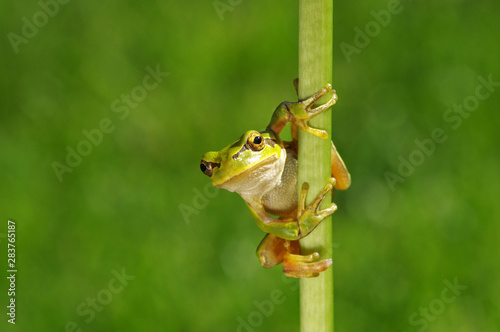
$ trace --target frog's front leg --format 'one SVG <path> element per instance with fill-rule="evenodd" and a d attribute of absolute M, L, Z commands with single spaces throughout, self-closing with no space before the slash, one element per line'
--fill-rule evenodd
<path fill-rule="evenodd" d="M 279 105 L 274 112 L 267 129 L 279 134 L 283 129 L 287 122 L 291 122 L 299 128 L 306 132 L 313 134 L 322 138 L 326 138 L 328 135 L 326 131 L 310 127 L 308 121 L 323 112 L 336 103 L 338 98 L 335 91 L 330 84 L 326 84 L 322 89 L 306 100 L 298 102 L 284 102 Z M 312 108 L 317 101 L 331 91 L 333 91 L 332 97 L 324 104 L 315 108 Z"/>
<path fill-rule="evenodd" d="M 333 190 L 336 180 L 335 178 L 330 178 L 326 185 L 307 207 L 305 203 L 306 197 L 309 187 L 307 183 L 303 183 L 299 198 L 297 213 L 295 217 L 283 217 L 279 219 L 269 216 L 265 209 L 261 198 L 244 197 L 245 201 L 251 213 L 258 225 L 264 232 L 273 234 L 281 238 L 289 240 L 297 240 L 307 235 L 324 219 L 335 212 L 337 208 L 336 203 L 330 203 L 330 206 L 324 209 L 320 209 L 321 204 L 328 193 Z"/>
<path fill-rule="evenodd" d="M 273 234 L 280 238 L 290 240 L 298 240 L 300 237 L 300 232 L 299 223 L 292 218 L 283 218 L 277 219 L 270 216 L 267 213 L 262 202 L 262 199 L 256 198 L 258 199 L 244 198 L 247 205 L 259 228 L 265 232 L 271 234 Z"/>

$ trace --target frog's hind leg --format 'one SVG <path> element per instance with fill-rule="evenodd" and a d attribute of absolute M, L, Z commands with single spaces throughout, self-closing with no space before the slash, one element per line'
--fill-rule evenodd
<path fill-rule="evenodd" d="M 283 262 L 283 271 L 286 276 L 298 278 L 313 277 L 317 277 L 319 273 L 326 270 L 332 263 L 332 259 L 326 259 L 319 261 L 315 261 L 319 258 L 319 254 L 316 252 L 309 255 L 299 255 L 299 240 L 288 240 L 280 238 L 272 234 L 267 234 L 260 244 L 257 250 L 257 255 L 262 266 L 266 268 L 271 268 Z"/>
<path fill-rule="evenodd" d="M 266 268 L 270 268 L 275 266 L 283 262 L 284 256 L 291 253 L 298 254 L 299 252 L 299 248 L 298 241 L 293 241 L 280 238 L 273 234 L 267 234 L 261 242 L 258 247 L 256 253 L 259 259 L 261 265 Z"/>
<path fill-rule="evenodd" d="M 334 146 L 333 142 L 331 142 L 331 169 L 332 177 L 336 178 L 335 186 L 334 184 L 335 189 L 344 190 L 348 189 L 351 184 L 351 177 L 341 157 Z"/>

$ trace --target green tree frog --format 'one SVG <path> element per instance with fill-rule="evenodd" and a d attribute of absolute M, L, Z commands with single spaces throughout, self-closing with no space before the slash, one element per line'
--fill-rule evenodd
<path fill-rule="evenodd" d="M 258 246 L 257 255 L 262 266 L 268 269 L 282 262 L 284 275 L 297 278 L 318 276 L 320 272 L 325 271 L 332 263 L 331 258 L 318 261 L 319 255 L 316 251 L 309 255 L 299 255 L 299 240 L 306 236 L 325 218 L 330 215 L 338 208 L 333 202 L 326 209 L 321 209 L 320 205 L 327 194 L 334 189 L 347 189 L 351 184 L 350 174 L 332 142 L 331 147 L 331 163 L 332 177 L 311 203 L 306 206 L 305 201 L 309 184 L 303 183 L 299 196 L 297 188 L 297 169 L 298 129 L 325 139 L 328 135 L 326 131 L 309 127 L 308 121 L 329 108 L 337 102 L 337 95 L 328 83 L 322 89 L 306 100 L 298 102 L 282 102 L 275 110 L 265 131 L 248 130 L 237 141 L 216 152 L 208 152 L 203 155 L 200 166 L 202 172 L 211 178 L 212 183 L 215 187 L 238 193 L 245 201 L 258 226 L 267 234 Z M 289 121 L 291 124 L 292 142 L 281 141 L 279 135 Z M 322 97 L 331 92 L 333 96 L 323 105 L 313 108 L 314 104 Z"/>

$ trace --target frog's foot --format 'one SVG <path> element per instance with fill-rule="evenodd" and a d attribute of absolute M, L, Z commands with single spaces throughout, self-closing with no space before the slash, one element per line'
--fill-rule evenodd
<path fill-rule="evenodd" d="M 328 136 L 326 131 L 311 127 L 308 125 L 308 121 L 326 110 L 335 104 L 338 99 L 335 90 L 332 90 L 331 84 L 326 84 L 323 88 L 309 98 L 300 102 L 286 102 L 285 105 L 288 111 L 292 116 L 291 121 L 298 127 L 304 131 L 313 134 L 322 138 L 327 138 Z M 333 91 L 332 97 L 324 104 L 313 109 L 314 104 L 322 97 L 329 93 L 331 91 Z"/>
<path fill-rule="evenodd" d="M 336 178 L 330 178 L 326 185 L 309 205 L 305 207 L 306 198 L 309 187 L 308 183 L 304 181 L 300 194 L 297 215 L 297 219 L 299 223 L 300 231 L 300 237 L 303 237 L 310 233 L 321 221 L 335 212 L 337 208 L 336 203 L 331 203 L 330 206 L 320 211 L 320 205 L 328 193 L 333 190 L 336 183 Z"/>
<path fill-rule="evenodd" d="M 285 254 L 283 258 L 283 271 L 285 275 L 289 277 L 300 278 L 308 278 L 315 277 L 319 276 L 320 272 L 324 271 L 333 263 L 331 259 L 324 259 L 319 261 L 313 262 L 319 258 L 319 254 L 315 252 L 309 255 L 299 255 L 288 253 Z"/>

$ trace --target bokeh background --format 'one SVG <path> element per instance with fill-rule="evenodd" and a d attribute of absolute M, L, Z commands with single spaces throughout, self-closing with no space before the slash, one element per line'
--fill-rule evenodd
<path fill-rule="evenodd" d="M 213 190 L 199 168 L 201 154 L 228 145 L 248 129 L 264 129 L 274 108 L 283 100 L 296 100 L 292 82 L 297 75 L 298 2 L 294 1 L 96 1 L 42 2 L 0 2 L 1 21 L 0 138 L 1 153 L 0 192 L 1 330 L 34 331 L 258 331 L 298 331 L 299 317 L 297 281 L 283 278 L 280 267 L 265 271 L 253 253 L 263 235 L 249 214 L 242 199 L 234 193 Z M 340 98 L 333 110 L 333 139 L 352 173 L 353 187 L 335 196 L 339 210 L 334 216 L 335 325 L 337 331 L 499 331 L 500 273 L 498 240 L 500 236 L 498 127 L 500 123 L 500 83 L 483 84 L 479 78 L 500 82 L 499 1 L 372 1 L 334 3 L 334 86 Z M 6 239 L 8 218 L 17 222 L 17 318 L 15 328 L 7 323 Z M 68 149 L 82 150 L 86 156 L 68 158 L 74 166 L 57 176 L 53 163 L 67 164 Z M 374 18 L 389 7 L 399 9 L 380 25 Z M 428 143 L 436 129 L 442 133 L 440 143 Z M 148 69 L 161 72 L 156 81 L 148 78 Z M 96 144 L 86 143 L 85 131 L 92 133 Z M 355 36 L 368 27 L 370 37 Z M 340 44 L 353 51 L 345 54 Z"/>

